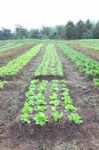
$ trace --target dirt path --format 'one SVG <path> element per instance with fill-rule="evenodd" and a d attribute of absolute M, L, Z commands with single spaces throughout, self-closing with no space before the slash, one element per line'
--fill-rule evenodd
<path fill-rule="evenodd" d="M 5 65 L 10 61 L 14 59 L 24 53 L 30 49 L 34 46 L 32 43 L 31 45 L 27 45 L 19 47 L 7 52 L 0 55 L 0 67 L 4 66 Z"/>
<path fill-rule="evenodd" d="M 86 48 L 83 47 L 79 45 L 68 44 L 70 47 L 77 51 L 82 53 L 91 58 L 97 61 L 99 61 L 99 51 L 93 50 Z"/>

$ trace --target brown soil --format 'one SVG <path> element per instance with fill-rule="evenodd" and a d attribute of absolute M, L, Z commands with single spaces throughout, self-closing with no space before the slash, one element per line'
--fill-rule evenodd
<path fill-rule="evenodd" d="M 0 56 L 0 67 L 5 65 L 6 64 L 10 61 L 14 59 L 24 53 L 30 49 L 34 46 L 32 43 L 31 45 L 27 45 L 23 46 L 13 49 L 12 50 L 5 53 L 2 53 Z"/>
<path fill-rule="evenodd" d="M 68 44 L 69 46 L 75 50 L 76 50 L 83 53 L 84 54 L 91 58 L 96 59 L 94 60 L 99 61 L 99 51 L 93 50 L 86 48 L 83 47 L 79 45 L 73 44 Z"/>
<path fill-rule="evenodd" d="M 68 84 L 68 88 L 70 89 L 70 93 L 75 105 L 76 105 L 79 110 L 79 114 L 81 115 L 84 122 L 80 125 L 75 125 L 71 123 L 67 122 L 63 122 L 55 123 L 51 121 L 46 126 L 40 127 L 34 124 L 34 123 L 30 125 L 25 125 L 20 124 L 19 120 L 21 111 L 22 108 L 25 100 L 25 98 L 24 94 L 28 87 L 30 83 L 31 79 L 33 79 L 34 72 L 37 68 L 42 58 L 44 53 L 44 49 L 39 53 L 37 57 L 28 64 L 17 76 L 14 80 L 10 81 L 9 82 L 8 87 L 0 92 L 1 99 L 0 100 L 0 114 L 2 114 L 0 119 L 1 121 L 0 126 L 1 132 L 0 136 L 1 140 L 1 145 L 0 150 L 56 150 L 98 150 L 99 148 L 99 113 L 98 109 L 99 101 L 99 89 L 95 88 L 91 81 L 91 80 L 84 76 L 84 74 L 77 70 L 76 70 L 74 65 L 71 61 L 67 59 L 59 48 L 57 48 L 57 51 L 63 65 L 64 74 L 64 78 L 65 78 Z"/>
<path fill-rule="evenodd" d="M 39 76 L 34 77 L 34 79 L 39 79 L 40 81 L 45 80 L 49 81 L 54 80 L 61 80 L 65 78 L 63 77 L 50 75 L 44 76 L 41 75 Z"/>

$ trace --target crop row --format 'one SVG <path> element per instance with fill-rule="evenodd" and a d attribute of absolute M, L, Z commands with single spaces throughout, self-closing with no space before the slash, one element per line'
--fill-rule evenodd
<path fill-rule="evenodd" d="M 1 66 L 4 66 L 5 63 L 10 60 L 11 61 L 11 59 L 14 59 L 17 56 L 17 57 L 23 54 L 23 53 L 25 53 L 27 50 L 31 49 L 33 47 L 33 45 L 24 45 L 20 47 L 19 48 L 14 49 L 4 54 L 4 53 L 0 55 L 0 62 L 2 65 Z M 35 45 L 34 45 L 35 46 Z"/>
<path fill-rule="evenodd" d="M 35 41 L 27 40 L 12 40 L 14 41 L 2 42 L 0 42 L 4 44 L 1 44 L 0 49 L 1 54 L 2 53 L 7 51 L 7 52 L 13 49 L 20 48 L 18 47 L 25 46 L 31 44 L 36 44 L 36 42 Z"/>
<path fill-rule="evenodd" d="M 64 44 L 60 44 L 59 46 L 62 50 L 68 57 L 69 58 L 74 62 L 75 62 L 76 67 L 80 69 L 82 71 L 88 76 L 94 79 L 98 79 L 99 77 L 99 63 L 90 58 L 87 57 L 79 52 L 78 52 L 74 50 L 68 46 Z"/>
<path fill-rule="evenodd" d="M 0 47 L 0 52 L 4 52 L 12 49 L 17 48 L 25 44 L 21 43 L 17 43 L 19 44 L 13 43 L 13 44 L 9 44 L 5 46 L 7 47 Z"/>
<path fill-rule="evenodd" d="M 14 42 L 8 42 L 10 43 L 2 42 L 0 44 L 0 51 L 4 51 L 2 49 L 9 47 L 15 44 Z"/>
<path fill-rule="evenodd" d="M 41 63 L 35 73 L 35 76 L 41 76 L 39 75 L 46 76 L 47 75 L 58 76 L 62 77 L 63 75 L 62 65 L 60 59 L 57 54 L 56 50 L 53 44 L 49 44 L 46 49 L 46 51 L 44 55 L 43 60 L 42 59 Z"/>
<path fill-rule="evenodd" d="M 8 63 L 7 65 L 0 68 L 0 77 L 7 76 L 14 76 L 28 63 L 33 57 L 37 55 L 37 54 L 40 50 L 40 49 L 43 45 L 44 44 L 40 44 L 36 46 L 31 49 L 27 52 L 26 52 L 20 56 L 13 60 L 9 62 Z"/>
<path fill-rule="evenodd" d="M 66 81 L 62 80 L 58 81 L 59 80 L 53 80 L 50 82 L 49 82 L 46 80 L 38 81 L 40 80 L 32 80 L 29 89 L 26 93 L 26 99 L 22 112 L 21 118 L 20 118 L 22 123 L 30 123 L 34 122 L 38 125 L 44 126 L 49 120 L 50 117 L 52 120 L 57 122 L 64 118 L 64 114 L 67 114 L 67 117 L 70 122 L 75 122 L 73 123 L 78 124 L 82 123 L 81 117 L 79 116 L 77 112 L 77 108 L 73 105 L 73 102 L 69 94 L 69 91 L 66 84 Z M 63 106 L 64 103 L 64 107 L 63 110 L 59 109 Z M 49 117 L 48 109 L 50 109 L 50 115 Z M 60 90 L 61 88 L 61 92 L 60 94 Z"/>
<path fill-rule="evenodd" d="M 89 39 L 85 40 L 77 40 L 73 41 L 75 40 L 67 42 L 69 44 L 76 44 L 82 46 L 83 48 L 87 48 L 91 50 L 92 51 L 98 51 L 99 49 L 99 40 L 93 39 L 87 40 Z"/>
<path fill-rule="evenodd" d="M 91 50 L 99 51 L 99 41 L 97 40 L 91 40 L 93 41 L 88 41 L 84 42 L 86 41 L 83 42 L 79 42 L 79 45 L 84 46 L 82 47 L 89 48 Z"/>
<path fill-rule="evenodd" d="M 71 45 L 69 46 L 75 50 L 82 52 L 87 55 L 92 57 L 98 60 L 99 60 L 99 51 L 93 51 L 89 49 L 81 47 L 82 46 L 76 45 Z"/>

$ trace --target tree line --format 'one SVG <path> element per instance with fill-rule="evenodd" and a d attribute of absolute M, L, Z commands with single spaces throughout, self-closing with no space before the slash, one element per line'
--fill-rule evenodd
<path fill-rule="evenodd" d="M 10 29 L 2 28 L 0 31 L 0 40 L 15 39 L 65 39 L 69 40 L 80 39 L 99 39 L 99 21 L 98 21 L 95 23 L 91 22 L 88 18 L 88 20 L 84 22 L 85 21 L 80 20 L 76 23 L 75 23 L 72 21 L 68 21 L 66 25 L 58 25 L 54 27 L 48 27 L 44 26 L 40 29 L 33 29 L 29 30 L 20 25 L 17 25 L 15 28 L 14 32 L 13 33 Z"/>

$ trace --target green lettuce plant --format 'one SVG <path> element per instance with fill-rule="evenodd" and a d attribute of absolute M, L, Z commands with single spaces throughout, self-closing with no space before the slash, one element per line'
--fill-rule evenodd
<path fill-rule="evenodd" d="M 40 113 L 35 114 L 34 119 L 37 125 L 43 126 L 44 125 L 48 122 L 48 118 L 44 113 L 40 112 Z"/>
<path fill-rule="evenodd" d="M 79 115 L 75 113 L 68 115 L 68 119 L 76 124 L 80 124 L 84 122 L 83 121 Z"/>
<path fill-rule="evenodd" d="M 78 109 L 71 104 L 67 104 L 65 107 L 65 110 L 68 112 L 76 112 L 77 110 Z"/>
<path fill-rule="evenodd" d="M 62 111 L 61 113 L 57 111 L 53 111 L 52 114 L 52 116 L 55 121 L 59 121 L 62 117 L 63 113 L 62 115 Z"/>

